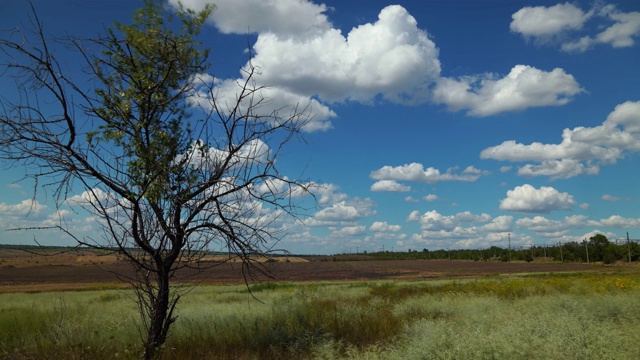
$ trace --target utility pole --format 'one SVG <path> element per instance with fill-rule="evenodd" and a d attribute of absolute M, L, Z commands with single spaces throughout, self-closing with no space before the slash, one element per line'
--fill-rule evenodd
<path fill-rule="evenodd" d="M 589 256 L 588 247 L 588 243 L 585 238 L 584 240 L 586 252 L 586 258 L 588 264 L 589 262 Z"/>
<path fill-rule="evenodd" d="M 627 231 L 627 237 L 628 253 L 628 260 L 630 264 L 631 262 L 631 248 L 630 243 L 629 234 Z"/>
<path fill-rule="evenodd" d="M 509 257 L 509 261 L 511 261 L 511 250 L 510 237 L 510 233 L 508 233 L 508 241 Z"/>
<path fill-rule="evenodd" d="M 562 247 L 560 242 L 558 242 L 558 246 L 560 250 L 561 260 L 562 263 L 563 261 L 563 256 Z"/>

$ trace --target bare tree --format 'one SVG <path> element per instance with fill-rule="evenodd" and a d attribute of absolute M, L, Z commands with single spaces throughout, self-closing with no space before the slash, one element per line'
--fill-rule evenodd
<path fill-rule="evenodd" d="M 210 76 L 206 75 L 208 52 L 196 38 L 212 8 L 197 13 L 182 8 L 175 18 L 164 13 L 160 4 L 148 0 L 130 25 L 116 24 L 102 37 L 90 39 L 69 38 L 49 40 L 34 10 L 31 17 L 34 31 L 28 34 L 14 30 L 0 41 L 3 76 L 14 76 L 18 96 L 0 97 L 0 153 L 4 159 L 21 164 L 35 180 L 35 192 L 42 186 L 53 189 L 50 193 L 58 206 L 75 201 L 93 214 L 101 228 L 101 236 L 79 236 L 61 220 L 54 227 L 75 239 L 79 245 L 115 251 L 133 266 L 135 275 L 120 274 L 134 285 L 143 320 L 145 358 L 154 358 L 167 337 L 180 295 L 172 280 L 182 268 L 202 269 L 212 264 L 204 259 L 209 250 L 223 248 L 242 259 L 244 274 L 265 270 L 254 262 L 254 255 L 267 253 L 280 234 L 273 225 L 279 215 L 296 213 L 292 198 L 308 190 L 306 183 L 281 176 L 274 163 L 284 145 L 294 138 L 306 121 L 305 111 L 294 106 L 268 111 L 273 106 L 255 81 L 256 69 L 250 65 L 244 68 L 244 80 L 237 83 L 236 98 L 219 98 Z M 90 89 L 67 75 L 52 46 L 62 46 L 80 56 L 82 64 L 91 81 Z"/>

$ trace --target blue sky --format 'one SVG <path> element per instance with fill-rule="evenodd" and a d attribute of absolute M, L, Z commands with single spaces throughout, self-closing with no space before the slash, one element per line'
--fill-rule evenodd
<path fill-rule="evenodd" d="M 252 46 L 252 63 L 262 69 L 261 83 L 271 87 L 273 96 L 311 105 L 313 120 L 305 130 L 306 143 L 291 143 L 278 161 L 282 174 L 312 180 L 321 185 L 318 204 L 298 220 L 282 219 L 281 228 L 288 230 L 278 247 L 297 253 L 329 253 L 361 251 L 423 249 L 506 247 L 508 236 L 515 247 L 577 241 L 601 232 L 611 239 L 640 238 L 640 191 L 637 185 L 640 161 L 640 5 L 635 1 L 579 1 L 567 3 L 552 1 L 462 0 L 390 1 L 220 0 L 201 37 L 211 49 L 212 73 L 223 83 L 240 78 L 239 68 L 248 62 L 247 45 Z M 34 1 L 46 31 L 58 35 L 94 36 L 115 20 L 127 22 L 139 3 L 131 1 Z M 0 229 L 50 223 L 56 204 L 41 191 L 33 202 L 30 182 L 18 182 L 25 170 L 4 164 L 0 181 Z M 26 2 L 0 2 L 0 23 L 4 30 L 26 24 L 28 12 Z M 78 233 L 89 234 L 94 228 L 86 213 L 67 212 Z M 32 233 L 1 231 L 0 243 L 33 243 Z M 56 234 L 35 234 L 43 244 L 73 244 Z M 0 79 L 0 93 L 11 93 L 11 82 Z M 186 6 L 202 7 L 202 0 L 187 0 Z"/>

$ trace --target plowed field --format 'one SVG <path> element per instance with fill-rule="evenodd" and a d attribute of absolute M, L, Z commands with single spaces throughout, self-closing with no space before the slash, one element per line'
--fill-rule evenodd
<path fill-rule="evenodd" d="M 569 264 L 542 262 L 523 263 L 515 262 L 444 260 L 347 261 L 335 261 L 330 257 L 320 257 L 309 261 L 298 258 L 281 258 L 281 262 L 262 263 L 276 281 L 362 280 L 405 278 L 421 279 L 436 278 L 472 277 L 502 274 L 548 272 L 570 272 L 603 269 L 599 266 L 573 263 Z M 91 252 L 70 253 L 45 256 L 39 256 L 16 250 L 0 250 L 0 292 L 17 291 L 40 291 L 91 288 L 106 286 L 119 286 L 121 282 L 116 274 L 125 275 L 133 274 L 128 263 L 119 262 L 114 256 L 97 256 Z M 199 273 L 186 270 L 177 273 L 180 280 L 190 282 L 215 283 L 238 283 L 244 280 L 241 264 L 232 262 L 218 262 L 213 259 L 208 264 L 213 266 Z M 265 280 L 266 276 L 256 276 L 260 280 Z"/>

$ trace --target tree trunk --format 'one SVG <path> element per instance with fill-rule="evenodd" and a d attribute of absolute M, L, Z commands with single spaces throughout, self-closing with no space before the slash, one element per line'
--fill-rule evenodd
<path fill-rule="evenodd" d="M 149 306 L 153 307 L 149 310 L 149 318 L 147 334 L 147 339 L 145 343 L 145 348 L 144 359 L 153 359 L 161 353 L 161 346 L 165 343 L 170 325 L 176 320 L 173 316 L 173 311 L 178 300 L 177 298 L 172 301 L 170 300 L 169 271 L 163 266 L 158 266 L 157 279 L 157 292 L 154 297 L 149 299 Z"/>

